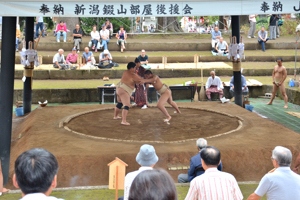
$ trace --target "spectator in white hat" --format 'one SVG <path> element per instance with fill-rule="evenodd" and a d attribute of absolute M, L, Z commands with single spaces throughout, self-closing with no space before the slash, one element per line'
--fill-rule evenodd
<path fill-rule="evenodd" d="M 102 69 L 111 68 L 115 66 L 115 64 L 112 60 L 112 57 L 109 51 L 108 50 L 104 50 L 99 56 L 99 63 L 98 68 Z"/>

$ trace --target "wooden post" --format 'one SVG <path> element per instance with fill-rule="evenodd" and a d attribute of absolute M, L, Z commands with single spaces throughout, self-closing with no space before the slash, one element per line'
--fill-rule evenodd
<path fill-rule="evenodd" d="M 108 164 L 109 168 L 109 189 L 116 189 L 116 198 L 117 196 L 117 190 L 120 189 L 124 189 L 124 184 L 126 168 L 128 165 L 124 162 L 118 158 L 116 157 L 112 162 Z"/>
<path fill-rule="evenodd" d="M 166 63 L 167 65 L 167 56 L 165 54 L 162 58 L 162 62 L 164 66 L 164 70 L 165 68 Z"/>
<path fill-rule="evenodd" d="M 197 65 L 199 60 L 199 56 L 196 54 L 195 53 L 194 58 L 195 67 L 197 70 Z"/>
<path fill-rule="evenodd" d="M 115 194 L 115 200 L 118 200 L 118 166 L 116 166 L 116 187 L 115 191 L 116 189 Z"/>

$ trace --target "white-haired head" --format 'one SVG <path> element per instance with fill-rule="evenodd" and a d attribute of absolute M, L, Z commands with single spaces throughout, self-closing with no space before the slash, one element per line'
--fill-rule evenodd
<path fill-rule="evenodd" d="M 58 52 L 64 52 L 64 50 L 63 49 L 59 49 Z"/>
<path fill-rule="evenodd" d="M 276 146 L 272 152 L 272 159 L 276 160 L 279 166 L 289 167 L 291 166 L 292 158 L 292 154 L 290 150 L 284 147 L 280 146 Z"/>
<path fill-rule="evenodd" d="M 197 140 L 196 143 L 197 146 L 199 150 L 200 150 L 207 147 L 207 140 L 203 139 L 205 138 L 201 138 Z"/>

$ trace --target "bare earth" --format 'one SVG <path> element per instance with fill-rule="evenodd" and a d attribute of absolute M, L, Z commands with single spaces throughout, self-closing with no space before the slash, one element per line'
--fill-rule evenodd
<path fill-rule="evenodd" d="M 58 175 L 58 187 L 104 185 L 108 185 L 108 163 L 118 157 L 128 164 L 127 172 L 138 170 L 138 165 L 135 160 L 136 155 L 143 142 L 125 142 L 94 139 L 78 135 L 59 127 L 59 123 L 71 115 L 82 112 L 102 108 L 113 108 L 113 105 L 97 105 L 79 106 L 51 106 L 37 109 L 27 116 L 14 119 L 11 153 L 10 181 L 8 187 L 12 189 L 11 178 L 14 172 L 13 168 L 14 162 L 19 154 L 26 150 L 36 147 L 44 148 L 50 151 L 57 157 L 60 167 Z M 179 103 L 179 107 L 208 109 L 226 113 L 243 118 L 243 126 L 240 130 L 227 135 L 208 139 L 208 144 L 217 147 L 221 152 L 225 171 L 233 174 L 238 181 L 257 181 L 272 168 L 271 159 L 271 150 L 278 145 L 286 146 L 292 150 L 295 157 L 300 149 L 300 135 L 283 126 L 258 116 L 233 104 L 222 104 L 218 102 L 202 102 L 200 103 Z M 86 130 L 88 134 L 105 134 L 111 137 L 143 139 L 158 136 L 157 140 L 173 140 L 184 137 L 205 137 L 229 130 L 237 126 L 236 121 L 229 117 L 198 110 L 184 109 L 182 115 L 178 115 L 169 110 L 173 118 L 168 128 L 162 121 L 163 117 L 157 109 L 151 108 L 142 112 L 138 109 L 131 109 L 128 120 L 133 125 L 128 127 L 121 126 L 119 121 L 112 121 L 113 111 L 102 113 L 92 113 L 84 117 L 77 118 L 70 122 L 73 128 Z M 159 158 L 156 166 L 167 170 L 171 167 L 184 167 L 189 166 L 190 158 L 197 153 L 195 141 L 187 141 L 187 142 L 160 144 L 148 142 L 154 145 Z M 178 173 L 187 173 L 186 169 L 168 171 L 177 183 Z M 137 123 L 139 118 L 142 124 Z M 197 129 L 200 130 L 197 136 Z"/>

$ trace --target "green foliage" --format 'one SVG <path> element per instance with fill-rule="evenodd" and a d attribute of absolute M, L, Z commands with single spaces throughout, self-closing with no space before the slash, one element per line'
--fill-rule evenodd
<path fill-rule="evenodd" d="M 205 16 L 204 18 L 204 22 L 208 22 L 208 25 L 212 25 L 213 24 L 217 21 L 219 20 L 219 16 Z"/>
<path fill-rule="evenodd" d="M 282 26 L 280 26 L 281 35 L 294 35 L 296 30 L 297 25 L 299 24 L 299 20 L 295 21 L 297 20 L 286 19 L 285 21 L 284 19 L 284 22 Z"/>
<path fill-rule="evenodd" d="M 128 33 L 131 29 L 131 22 L 130 18 L 108 18 L 113 25 L 114 33 L 118 31 L 119 31 L 119 29 L 120 25 L 124 25 L 124 31 L 125 29 Z M 97 25 L 97 18 L 80 18 L 81 27 L 84 33 L 88 35 L 89 35 L 92 30 L 93 25 Z M 99 23 L 97 27 L 97 31 L 101 29 L 101 25 L 105 23 L 106 19 L 107 18 L 99 18 Z M 135 25 L 135 21 L 133 25 L 134 27 Z"/>

